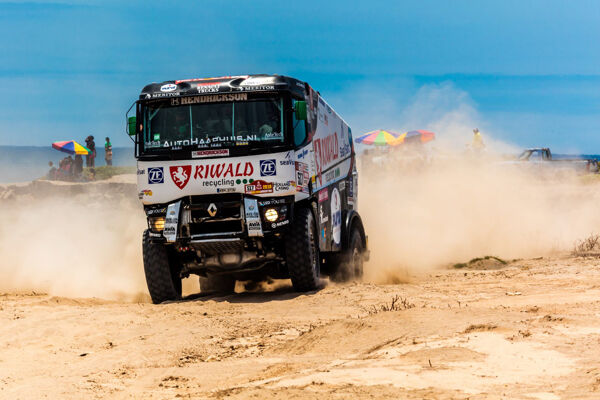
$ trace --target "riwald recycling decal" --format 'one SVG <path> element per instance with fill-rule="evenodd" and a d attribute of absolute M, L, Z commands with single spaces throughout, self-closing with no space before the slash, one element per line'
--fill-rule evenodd
<path fill-rule="evenodd" d="M 201 154 L 209 158 L 178 161 L 139 161 L 138 169 L 147 171 L 147 176 L 138 174 L 138 192 L 147 189 L 152 189 L 153 197 L 143 196 L 144 205 L 170 201 L 186 195 L 196 195 L 222 193 L 245 193 L 253 195 L 292 195 L 296 193 L 296 167 L 294 162 L 288 161 L 293 157 L 287 152 L 269 154 L 268 158 L 263 155 L 227 158 L 211 158 L 212 154 Z M 308 171 L 300 171 L 305 185 L 307 185 Z"/>

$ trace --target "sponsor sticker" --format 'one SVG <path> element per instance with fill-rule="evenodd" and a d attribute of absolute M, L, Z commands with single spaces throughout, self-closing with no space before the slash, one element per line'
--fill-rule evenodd
<path fill-rule="evenodd" d="M 275 176 L 276 174 L 276 160 L 274 159 L 270 159 L 266 160 L 260 160 L 259 164 L 260 166 L 260 175 L 263 176 Z"/>
<path fill-rule="evenodd" d="M 266 133 L 264 136 L 265 139 L 279 139 L 283 138 L 283 133 L 279 132 L 268 132 L 270 133 Z"/>
<path fill-rule="evenodd" d="M 315 160 L 316 164 L 317 174 L 320 174 L 328 165 L 332 163 L 339 158 L 339 152 L 338 137 L 337 132 L 321 139 L 318 138 L 314 139 L 313 143 L 315 154 Z"/>
<path fill-rule="evenodd" d="M 175 242 L 177 237 L 177 233 L 179 218 L 179 214 L 181 203 L 181 201 L 179 201 L 168 205 L 167 209 L 167 213 L 163 232 L 163 236 L 166 238 L 167 242 Z"/>
<path fill-rule="evenodd" d="M 289 220 L 285 220 L 276 223 L 272 223 L 271 226 L 273 228 L 277 228 L 286 225 L 287 225 L 291 222 Z"/>
<path fill-rule="evenodd" d="M 147 216 L 158 215 L 162 215 L 166 214 L 166 208 L 159 208 L 157 209 L 150 209 L 146 210 L 146 214 Z"/>
<path fill-rule="evenodd" d="M 255 85 L 271 85 L 275 82 L 273 77 L 250 77 L 242 82 L 240 85 L 242 86 Z"/>
<path fill-rule="evenodd" d="M 257 202 L 255 199 L 247 199 L 249 200 L 245 202 L 245 212 L 246 218 L 259 218 L 259 212 Z"/>
<path fill-rule="evenodd" d="M 328 188 L 324 188 L 318 192 L 318 202 L 321 203 L 326 201 L 329 199 L 328 192 Z"/>
<path fill-rule="evenodd" d="M 257 180 L 253 182 L 245 185 L 245 193 L 250 194 L 258 194 L 273 193 L 273 183 L 261 180 Z"/>
<path fill-rule="evenodd" d="M 352 178 L 349 180 L 348 185 L 347 202 L 350 207 L 350 208 L 355 209 L 354 193 L 355 191 L 355 184 L 354 182 L 355 178 L 353 175 Z"/>
<path fill-rule="evenodd" d="M 340 191 L 344 191 L 346 186 L 346 182 L 343 180 L 341 181 L 340 181 L 339 185 L 339 189 Z"/>
<path fill-rule="evenodd" d="M 205 82 L 203 83 L 198 83 L 197 85 L 197 89 L 198 93 L 215 93 L 219 91 L 219 88 L 220 82 Z"/>
<path fill-rule="evenodd" d="M 302 159 L 306 157 L 308 153 L 308 149 L 306 147 L 304 150 L 298 151 L 297 156 L 298 159 Z"/>
<path fill-rule="evenodd" d="M 335 187 L 332 191 L 330 205 L 332 225 L 332 237 L 335 244 L 339 245 L 341 241 L 341 200 L 338 189 Z"/>
<path fill-rule="evenodd" d="M 250 162 L 240 162 L 236 163 L 228 162 L 223 163 L 218 163 L 203 165 L 196 165 L 194 172 L 194 179 L 225 178 L 229 177 L 231 178 L 247 176 L 251 176 L 254 172 L 254 165 Z"/>
<path fill-rule="evenodd" d="M 153 194 L 154 193 L 150 190 L 141 190 L 138 195 L 139 199 L 141 199 L 146 196 L 152 196 Z"/>
<path fill-rule="evenodd" d="M 234 93 L 232 94 L 227 94 L 205 95 L 193 96 L 177 98 L 171 99 L 171 105 L 175 106 L 182 105 L 186 105 L 204 103 L 220 102 L 237 101 L 245 101 L 249 98 L 247 93 Z"/>
<path fill-rule="evenodd" d="M 189 82 L 207 81 L 214 80 L 228 80 L 240 78 L 246 79 L 250 76 L 246 75 L 240 75 L 236 76 L 222 76 L 218 77 L 198 78 L 179 80 L 177 80 L 176 83 Z"/>
<path fill-rule="evenodd" d="M 292 155 L 292 151 L 289 151 L 286 155 L 284 159 L 279 161 L 279 165 L 285 166 L 290 165 L 295 165 L 295 161 L 293 159 Z"/>
<path fill-rule="evenodd" d="M 192 158 L 200 158 L 221 157 L 225 157 L 229 156 L 229 149 L 211 149 L 213 150 L 208 150 L 192 151 Z"/>
<path fill-rule="evenodd" d="M 322 225 L 328 222 L 329 220 L 329 218 L 324 209 L 323 205 L 319 205 L 319 216 L 320 224 Z"/>
<path fill-rule="evenodd" d="M 343 158 L 350 155 L 351 151 L 351 145 L 348 143 L 344 143 L 340 149 L 340 157 Z"/>
<path fill-rule="evenodd" d="M 257 199 L 244 198 L 244 206 L 246 222 L 247 227 L 249 236 L 262 236 L 263 234 L 258 206 Z"/>
<path fill-rule="evenodd" d="M 178 188 L 182 189 L 186 186 L 189 181 L 191 174 L 191 165 L 186 165 L 182 166 L 171 166 L 169 170 L 170 170 L 170 175 L 173 181 Z"/>
<path fill-rule="evenodd" d="M 164 84 L 166 85 L 162 85 L 160 89 L 162 93 L 163 92 L 171 92 L 176 90 L 177 89 L 177 85 L 175 84 Z"/>
<path fill-rule="evenodd" d="M 276 199 L 262 200 L 257 203 L 262 207 L 265 206 L 277 205 L 281 204 L 285 204 L 285 199 L 281 198 L 282 199 Z"/>
<path fill-rule="evenodd" d="M 217 186 L 216 191 L 218 193 L 230 193 L 235 192 L 235 188 L 231 187 L 232 188 L 218 188 Z"/>
<path fill-rule="evenodd" d="M 331 183 L 340 177 L 341 173 L 340 169 L 341 168 L 337 167 L 325 173 L 325 183 L 323 184 L 327 185 Z"/>
<path fill-rule="evenodd" d="M 164 180 L 163 167 L 150 167 L 152 168 L 148 168 L 148 183 L 151 184 L 160 184 L 164 183 Z"/>
<path fill-rule="evenodd" d="M 286 182 L 274 182 L 274 190 L 277 192 L 285 192 L 289 191 L 294 190 L 295 185 L 295 181 L 288 181 Z"/>
<path fill-rule="evenodd" d="M 137 175 L 143 175 L 145 174 L 145 170 L 143 169 L 139 170 L 141 169 L 137 169 Z"/>
<path fill-rule="evenodd" d="M 308 164 L 300 162 L 295 162 L 296 176 L 296 191 L 301 192 L 308 193 L 308 185 L 309 181 Z"/>

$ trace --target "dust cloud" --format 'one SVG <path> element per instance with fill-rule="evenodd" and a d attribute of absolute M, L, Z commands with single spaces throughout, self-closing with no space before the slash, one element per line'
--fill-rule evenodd
<path fill-rule="evenodd" d="M 443 152 L 439 147 L 426 154 L 400 150 L 382 154 L 376 151 L 361 157 L 359 176 L 359 210 L 366 226 L 371 250 L 371 261 L 366 269 L 366 277 L 375 281 L 406 276 L 413 272 L 423 271 L 485 255 L 492 255 L 507 259 L 545 255 L 558 251 L 571 250 L 574 242 L 600 229 L 600 215 L 597 211 L 600 195 L 595 184 L 585 184 L 582 178 L 573 169 L 550 166 L 534 168 L 509 162 L 491 150 L 479 155 L 447 149 Z"/>
<path fill-rule="evenodd" d="M 407 101 L 393 112 L 382 105 L 384 112 L 375 116 L 380 119 L 373 121 L 371 116 L 360 113 L 353 116 L 356 121 L 369 120 L 373 126 L 399 132 L 425 128 L 436 133 L 436 139 L 421 146 L 400 146 L 388 150 L 358 145 L 359 189 L 358 204 L 369 238 L 371 260 L 364 271 L 367 280 L 390 282 L 408 281 L 413 274 L 491 254 L 506 259 L 543 255 L 571 249 L 575 241 L 600 230 L 600 215 L 597 211 L 600 195 L 595 184 L 586 185 L 573 168 L 546 165 L 536 168 L 511 162 L 522 149 L 501 139 L 507 135 L 490 124 L 477 110 L 477 105 L 466 92 L 447 82 L 440 84 L 425 85 L 406 97 Z M 481 130 L 486 148 L 481 154 L 470 150 L 474 127 Z M 373 104 L 371 108 L 377 109 L 380 104 Z"/>
<path fill-rule="evenodd" d="M 0 291 L 38 291 L 57 296 L 80 297 L 99 297 L 107 299 L 135 301 L 144 299 L 146 291 L 141 257 L 141 233 L 145 227 L 145 219 L 136 198 L 134 185 L 105 184 L 73 185 L 56 185 L 40 182 L 32 182 L 29 186 L 4 189 L 0 197 L 4 196 L 0 210 Z"/>

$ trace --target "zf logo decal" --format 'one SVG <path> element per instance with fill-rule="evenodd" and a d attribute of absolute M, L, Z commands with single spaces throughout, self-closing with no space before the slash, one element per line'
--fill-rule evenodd
<path fill-rule="evenodd" d="M 275 176 L 276 174 L 276 160 L 274 159 L 270 159 L 268 160 L 261 160 L 260 163 L 260 172 L 261 176 Z"/>
<path fill-rule="evenodd" d="M 148 183 L 151 184 L 160 184 L 164 183 L 163 167 L 154 167 L 152 168 L 148 168 Z"/>

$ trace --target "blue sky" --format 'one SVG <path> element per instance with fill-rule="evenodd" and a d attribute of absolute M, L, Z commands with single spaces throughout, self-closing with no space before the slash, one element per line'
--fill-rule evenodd
<path fill-rule="evenodd" d="M 0 84 L 6 94 L 0 98 L 0 145 L 44 145 L 60 139 L 112 136 L 115 145 L 126 145 L 129 140 L 124 133 L 124 113 L 147 82 L 207 76 L 254 73 L 275 73 L 291 75 L 311 83 L 351 125 L 355 133 L 377 128 L 420 129 L 454 108 L 457 102 L 466 102 L 476 115 L 474 119 L 482 130 L 519 146 L 547 145 L 560 152 L 574 151 L 600 154 L 600 23 L 600 1 L 384 1 L 354 2 L 333 0 L 292 2 L 270 1 L 100 1 L 82 2 L 0 2 Z M 435 91 L 444 87 L 447 97 L 418 118 L 408 118 L 405 110 L 418 100 L 424 89 Z M 409 120 L 417 120 L 424 126 L 407 126 Z"/>

